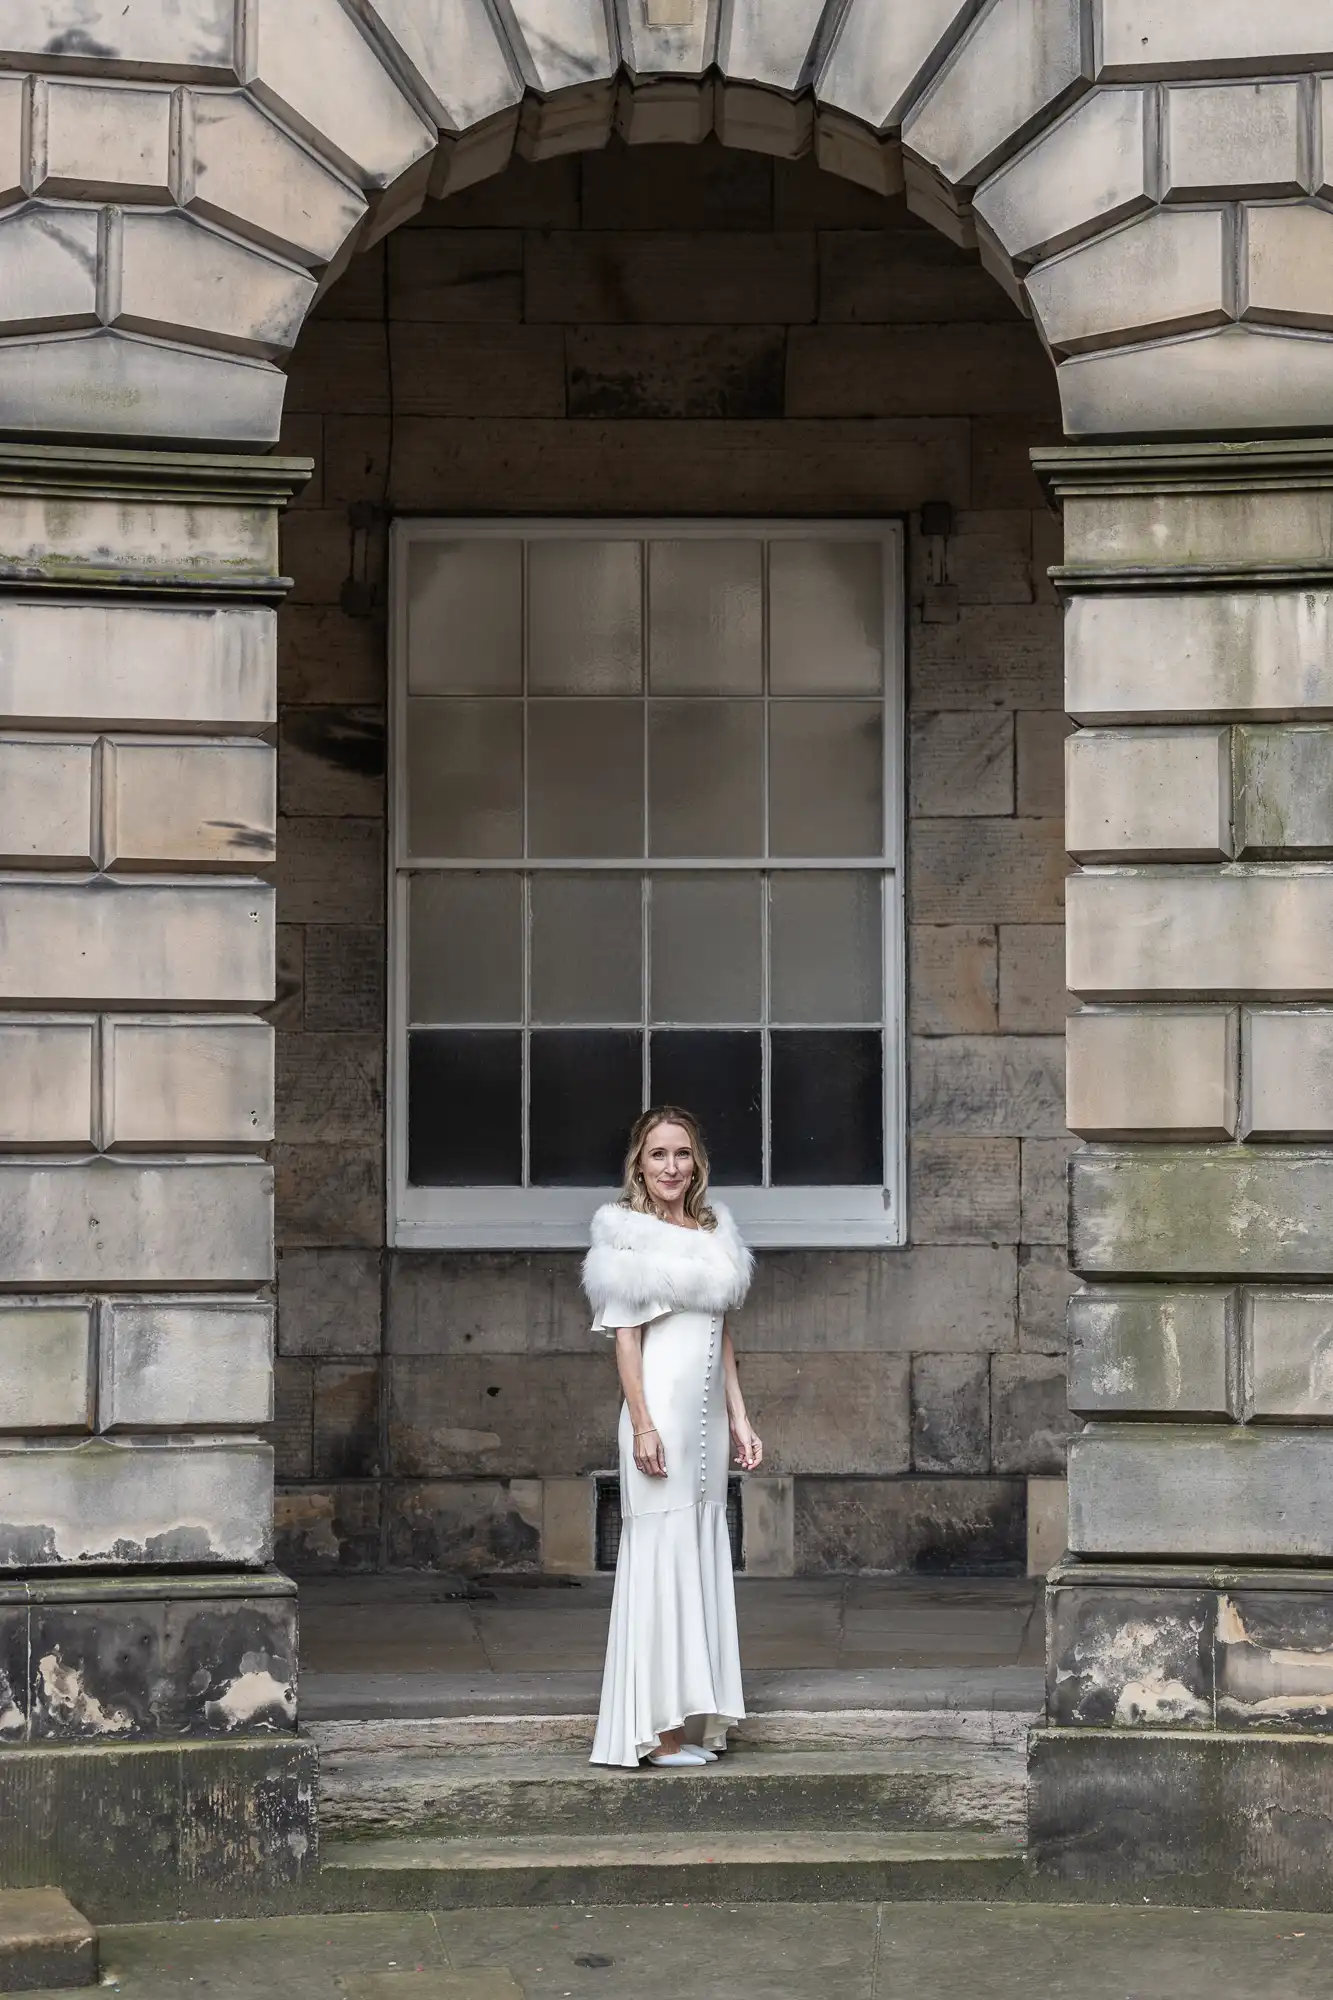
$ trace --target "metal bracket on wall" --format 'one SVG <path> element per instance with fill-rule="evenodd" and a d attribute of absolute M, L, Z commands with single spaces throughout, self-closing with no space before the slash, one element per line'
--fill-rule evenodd
<path fill-rule="evenodd" d="M 340 592 L 340 602 L 343 610 L 351 617 L 368 618 L 379 615 L 384 608 L 385 598 L 383 575 L 383 530 L 388 518 L 387 509 L 374 501 L 356 501 L 348 507 L 348 517 L 350 533 L 349 570 Z"/>

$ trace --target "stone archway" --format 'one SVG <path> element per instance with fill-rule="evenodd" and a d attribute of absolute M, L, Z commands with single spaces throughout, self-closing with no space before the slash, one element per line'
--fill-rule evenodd
<path fill-rule="evenodd" d="M 272 992 L 272 891 L 247 871 L 271 858 L 275 512 L 303 469 L 246 454 L 278 436 L 285 358 L 320 287 L 424 198 L 530 157 L 602 142 L 702 139 L 796 155 L 889 190 L 981 254 L 1032 318 L 1055 363 L 1069 437 L 1106 441 L 1044 457 L 1066 514 L 1073 853 L 1070 983 L 1087 1006 L 1070 1038 L 1070 1124 L 1096 1144 L 1074 1168 L 1074 1259 L 1095 1285 L 1074 1309 L 1076 1407 L 1095 1421 L 1073 1454 L 1073 1566 L 1056 1583 L 1052 1722 L 1036 1760 L 1039 1855 L 1065 1874 L 1199 1872 L 1229 1721 L 1254 1730 L 1229 1825 L 1283 1784 L 1298 1742 L 1261 1733 L 1273 1718 L 1326 1728 L 1333 1585 L 1306 1569 L 1297 1604 L 1282 1577 L 1333 1556 L 1325 1508 L 1333 1414 L 1317 1363 L 1333 1299 L 1327 1195 L 1333 1115 L 1325 1002 L 1333 989 L 1327 717 L 1333 716 L 1333 456 L 1323 441 L 1270 436 L 1318 428 L 1333 390 L 1333 292 L 1329 283 L 1333 38 L 1320 0 L 1190 7 L 1149 0 L 941 0 L 916 4 L 645 0 L 213 0 L 15 0 L 0 36 L 0 569 L 0 700 L 9 875 L 0 888 L 1 1046 L 13 1077 L 0 1171 L 0 1350 L 8 1441 L 0 1445 L 0 1563 L 8 1570 L 104 1569 L 85 1634 L 126 1620 L 123 1566 L 163 1571 L 150 1641 L 182 1690 L 172 1732 L 229 1738 L 237 1781 L 274 1785 L 273 1843 L 251 1861 L 299 1873 L 309 1767 L 294 1737 L 290 1595 L 249 1576 L 268 1554 L 268 1467 L 252 1436 L 268 1394 L 271 1181 L 250 1150 L 271 1134 L 272 1054 L 250 1015 Z M 24 1667 L 0 1686 L 0 1737 L 21 1746 L 84 1729 Z M 1169 1793 L 1176 1818 L 1130 1858 L 1085 1836 L 1116 1787 L 1144 1812 Z M 40 1593 L 21 1595 L 16 1659 L 82 1656 Z M 164 1727 L 145 1683 L 93 1717 L 132 1748 Z M 204 1696 L 180 1647 L 184 1598 L 216 1621 Z M 1298 1896 L 1328 1860 L 1292 1846 L 1278 1864 Z M 222 1402 L 208 1388 L 221 1342 L 230 1366 Z M 70 1865 L 96 1885 L 96 1842 Z"/>

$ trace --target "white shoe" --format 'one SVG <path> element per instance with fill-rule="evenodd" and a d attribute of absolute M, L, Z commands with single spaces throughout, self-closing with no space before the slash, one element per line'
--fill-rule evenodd
<path fill-rule="evenodd" d="M 650 1753 L 647 1759 L 647 1763 L 660 1768 L 700 1768 L 705 1760 L 698 1754 L 687 1747 L 673 1752 L 664 1752 Z"/>
<path fill-rule="evenodd" d="M 718 1760 L 718 1753 L 702 1746 L 692 1744 L 687 1746 L 701 1762 L 712 1764 Z"/>

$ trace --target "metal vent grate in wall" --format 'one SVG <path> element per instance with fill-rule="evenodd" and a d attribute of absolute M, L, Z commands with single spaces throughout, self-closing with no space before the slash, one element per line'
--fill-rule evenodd
<path fill-rule="evenodd" d="M 599 1477 L 596 1484 L 595 1542 L 595 1566 L 598 1571 L 611 1571 L 616 1567 L 621 1535 L 621 1520 L 619 1482 L 615 1476 Z M 744 1567 L 744 1553 L 741 1478 L 734 1476 L 728 1479 L 726 1515 L 733 1570 L 740 1572 Z"/>

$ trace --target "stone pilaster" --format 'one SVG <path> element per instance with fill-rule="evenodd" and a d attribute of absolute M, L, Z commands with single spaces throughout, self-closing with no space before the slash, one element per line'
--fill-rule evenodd
<path fill-rule="evenodd" d="M 1070 1448 L 1070 1553 L 1048 1581 L 1048 1726 L 1034 1742 L 1032 1824 L 1035 1860 L 1067 1884 L 1151 1884 L 1155 1897 L 1301 1898 L 1322 1891 L 1333 1857 L 1333 958 L 1333 441 L 1286 440 L 1242 445 L 1086 447 L 1037 454 L 1065 517 L 1068 710 L 1079 726 L 1068 745 L 1069 989 L 1081 1006 L 1068 1032 L 1068 1124 L 1086 1143 L 1071 1165 L 1071 1261 L 1085 1283 L 1070 1305 L 1070 1401 L 1085 1426 Z"/>
<path fill-rule="evenodd" d="M 295 1588 L 272 1570 L 272 1453 L 258 1433 L 272 1415 L 272 1032 L 259 1013 L 274 996 L 275 654 L 278 513 L 309 472 L 305 461 L 0 444 L 0 1793 L 16 1803 L 0 1813 L 0 1881 L 59 1880 L 95 1897 L 115 1836 L 90 1814 L 84 1839 L 63 1822 L 73 1754 L 115 1746 L 131 1792 L 170 1778 L 172 1845 L 152 1883 L 163 1908 L 209 1901 L 186 1885 L 228 1862 L 287 1881 L 313 1847 L 310 1752 L 296 1741 Z M 209 1833 L 210 1796 L 265 1786 L 265 1813 L 216 1818 Z"/>

